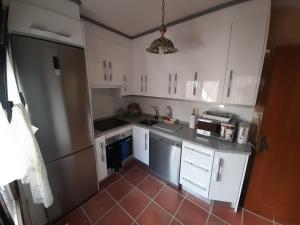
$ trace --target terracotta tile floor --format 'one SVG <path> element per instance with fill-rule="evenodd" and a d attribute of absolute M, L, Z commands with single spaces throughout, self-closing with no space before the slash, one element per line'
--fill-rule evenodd
<path fill-rule="evenodd" d="M 209 204 L 187 192 L 182 190 L 177 190 L 169 186 L 164 182 L 151 175 L 149 170 L 136 161 L 133 161 L 120 172 L 114 174 L 100 184 L 101 191 L 54 225 L 157 225 L 273 225 L 278 224 L 255 214 L 244 209 L 240 209 L 236 214 L 227 203 L 215 202 Z"/>

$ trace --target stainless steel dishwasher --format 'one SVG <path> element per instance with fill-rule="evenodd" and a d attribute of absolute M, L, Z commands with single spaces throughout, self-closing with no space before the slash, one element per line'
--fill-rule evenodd
<path fill-rule="evenodd" d="M 180 170 L 181 152 L 181 147 L 182 143 L 178 141 L 158 135 L 154 133 L 150 132 L 149 139 L 150 137 L 149 152 L 150 156 L 149 157 L 149 165 L 152 171 L 166 181 L 174 185 L 179 186 L 179 174 Z"/>

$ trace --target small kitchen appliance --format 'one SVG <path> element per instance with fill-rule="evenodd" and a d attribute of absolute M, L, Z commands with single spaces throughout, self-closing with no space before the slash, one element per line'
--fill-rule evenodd
<path fill-rule="evenodd" d="M 196 132 L 200 135 L 217 137 L 217 138 L 228 141 L 233 141 L 235 132 L 235 125 L 236 123 L 233 117 L 233 114 L 224 112 L 212 111 L 206 111 L 198 118 L 197 123 L 197 128 Z"/>
<path fill-rule="evenodd" d="M 240 122 L 239 125 L 238 133 L 237 138 L 237 142 L 240 144 L 245 144 L 247 142 L 249 130 L 250 124 L 246 122 Z"/>

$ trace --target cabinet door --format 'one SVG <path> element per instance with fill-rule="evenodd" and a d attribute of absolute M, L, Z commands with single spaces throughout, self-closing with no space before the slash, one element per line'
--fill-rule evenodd
<path fill-rule="evenodd" d="M 173 82 L 173 70 L 175 54 L 155 54 L 146 52 L 146 73 L 148 77 L 148 94 L 152 96 L 158 97 L 162 97 L 171 98 L 173 94 L 172 86 Z M 147 48 L 154 39 L 159 37 L 159 33 L 157 32 L 147 36 Z M 166 36 L 174 41 L 175 35 L 171 32 L 167 31 Z"/>
<path fill-rule="evenodd" d="M 267 15 L 260 15 L 262 16 L 257 16 L 234 22 L 233 21 L 228 59 L 227 74 L 225 88 L 223 94 L 223 103 L 249 105 L 254 105 L 259 81 L 264 57 L 266 36 L 267 33 L 268 19 Z"/>
<path fill-rule="evenodd" d="M 106 152 L 105 137 L 103 136 L 95 139 L 96 151 L 97 173 L 99 182 L 107 177 L 107 163 Z"/>
<path fill-rule="evenodd" d="M 92 87 L 95 86 L 105 85 L 109 78 L 108 77 L 108 61 L 106 55 L 107 57 L 108 51 L 108 42 L 105 41 L 93 36 L 89 34 L 86 34 L 86 43 L 87 59 L 87 63 L 89 70 L 90 82 Z"/>
<path fill-rule="evenodd" d="M 133 153 L 134 157 L 147 165 L 149 165 L 149 130 L 135 126 L 133 126 Z"/>
<path fill-rule="evenodd" d="M 114 43 L 110 43 L 108 57 L 107 55 L 108 61 L 108 81 L 109 85 L 122 85 L 123 81 L 123 76 L 127 74 L 128 76 L 130 65 L 130 60 L 131 56 L 130 53 L 130 49 Z"/>
<path fill-rule="evenodd" d="M 133 39 L 132 62 L 132 75 L 130 78 L 129 92 L 132 94 L 137 95 L 146 95 L 146 90 L 149 89 L 145 87 L 145 79 L 144 79 L 146 74 L 145 65 L 146 44 L 145 39 L 144 37 L 136 39 L 134 41 Z M 147 79 L 149 80 L 148 76 Z"/>
<path fill-rule="evenodd" d="M 209 193 L 209 199 L 229 202 L 234 203 L 238 200 L 244 177 L 244 170 L 245 172 L 248 157 L 247 155 L 219 152 L 215 152 L 215 154 L 212 172 L 212 176 Z"/>

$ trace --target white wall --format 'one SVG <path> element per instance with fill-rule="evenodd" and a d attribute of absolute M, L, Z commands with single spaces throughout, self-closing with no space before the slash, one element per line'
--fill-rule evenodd
<path fill-rule="evenodd" d="M 91 100 L 92 108 L 93 119 L 98 119 L 106 117 L 113 116 L 118 109 L 122 108 L 126 108 L 127 105 L 123 98 L 120 97 L 120 89 L 112 89 L 109 88 L 105 89 L 93 89 L 91 90 L 91 94 L 92 102 Z"/>
<path fill-rule="evenodd" d="M 208 110 L 219 110 L 229 112 L 234 114 L 238 116 L 238 118 L 242 120 L 251 121 L 253 113 L 253 108 L 251 107 L 232 105 L 224 105 L 224 108 L 220 108 L 218 104 L 206 103 L 191 101 L 176 100 L 156 98 L 147 97 L 131 96 L 126 97 L 122 97 L 123 105 L 126 105 L 131 102 L 135 102 L 140 105 L 144 113 L 153 114 L 155 113 L 153 109 L 149 105 L 157 105 L 160 111 L 160 115 L 164 115 L 167 111 L 166 106 L 168 105 L 172 107 L 173 113 L 173 117 L 182 121 L 189 122 L 189 116 L 192 112 L 193 108 L 197 108 L 196 109 L 199 115 L 200 114 Z"/>

